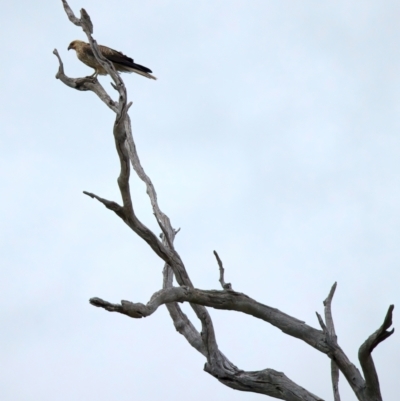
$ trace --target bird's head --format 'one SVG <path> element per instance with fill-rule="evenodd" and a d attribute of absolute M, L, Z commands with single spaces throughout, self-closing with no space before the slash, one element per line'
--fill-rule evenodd
<path fill-rule="evenodd" d="M 80 45 L 85 44 L 85 42 L 79 40 L 76 40 L 72 41 L 68 47 L 68 50 L 72 49 L 76 50 Z"/>

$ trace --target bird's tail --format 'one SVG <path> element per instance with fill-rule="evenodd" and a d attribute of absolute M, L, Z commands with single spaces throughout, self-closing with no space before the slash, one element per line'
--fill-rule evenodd
<path fill-rule="evenodd" d="M 133 68 L 128 68 L 129 71 L 127 72 L 134 72 L 150 79 L 157 80 L 157 78 L 149 73 L 141 71 L 137 69 Z"/>

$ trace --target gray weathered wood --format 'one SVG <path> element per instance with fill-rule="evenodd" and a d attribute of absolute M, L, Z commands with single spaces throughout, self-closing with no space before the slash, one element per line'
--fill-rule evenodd
<path fill-rule="evenodd" d="M 337 336 L 335 330 L 334 324 L 331 307 L 332 301 L 337 285 L 336 281 L 332 287 L 329 293 L 327 298 L 323 302 L 325 307 L 324 309 L 326 325 L 330 336 L 337 342 Z M 334 359 L 331 359 L 331 373 L 332 385 L 334 397 L 334 401 L 340 401 L 340 396 L 338 382 L 339 384 L 339 369 Z"/>
<path fill-rule="evenodd" d="M 229 283 L 225 283 L 224 276 L 225 271 L 223 267 L 223 264 L 217 252 L 214 249 L 214 252 L 213 252 L 215 256 L 216 257 L 220 272 L 220 278 L 219 280 L 223 289 L 230 290 L 232 290 L 232 285 Z"/>
<path fill-rule="evenodd" d="M 394 333 L 394 328 L 391 330 L 387 330 L 392 324 L 392 317 L 394 305 L 390 305 L 383 323 L 379 329 L 371 335 L 368 338 L 361 346 L 359 350 L 359 359 L 364 375 L 366 384 L 365 385 L 365 394 L 367 400 L 382 401 L 382 399 L 378 377 L 372 357 L 372 352 L 375 347 Z"/>
<path fill-rule="evenodd" d="M 56 49 L 53 53 L 58 57 L 59 67 L 56 77 L 67 86 L 80 91 L 92 91 L 116 114 L 113 130 L 116 149 L 120 160 L 120 168 L 118 183 L 121 196 L 121 204 L 103 198 L 90 192 L 83 192 L 88 196 L 97 200 L 123 220 L 137 235 L 143 239 L 164 262 L 162 289 L 154 294 L 146 305 L 123 300 L 119 305 L 97 298 L 90 298 L 91 304 L 109 311 L 124 314 L 132 318 L 141 318 L 150 316 L 162 305 L 166 305 L 177 331 L 184 336 L 188 343 L 207 358 L 204 370 L 228 387 L 238 390 L 254 392 L 289 401 L 324 401 L 292 381 L 282 373 L 271 369 L 249 372 L 242 371 L 231 362 L 219 349 L 212 321 L 206 307 L 241 312 L 262 320 L 276 327 L 286 334 L 305 342 L 315 349 L 327 355 L 331 360 L 332 383 L 335 401 L 340 401 L 338 388 L 339 370 L 343 374 L 360 401 L 382 401 L 378 378 L 371 355 L 373 349 L 392 334 L 394 330 L 386 331 L 392 324 L 393 305 L 389 308 L 383 325 L 365 341 L 358 352 L 365 379 L 339 346 L 335 331 L 331 309 L 331 303 L 336 287 L 335 282 L 325 302 L 325 321 L 316 313 L 322 330 L 315 329 L 307 324 L 276 309 L 260 303 L 244 294 L 232 290 L 231 285 L 225 283 L 223 263 L 214 250 L 219 268 L 222 291 L 199 290 L 193 286 L 184 264 L 174 246 L 175 235 L 179 231 L 173 228 L 169 218 L 160 208 L 154 186 L 141 164 L 133 137 L 131 123 L 128 113 L 131 104 L 127 100 L 127 92 L 124 82 L 111 63 L 102 56 L 93 37 L 93 24 L 88 13 L 82 8 L 80 18 L 76 17 L 66 1 L 62 0 L 65 12 L 72 23 L 82 28 L 86 35 L 96 59 L 111 77 L 113 88 L 118 92 L 118 101 L 113 100 L 96 78 L 70 78 L 65 74 L 62 60 Z M 135 211 L 129 184 L 131 166 L 137 175 L 145 184 L 155 218 L 161 229 L 161 239 L 141 222 Z M 182 311 L 178 302 L 188 302 L 202 324 L 200 334 L 190 320 Z M 174 277 L 178 287 L 173 286 Z"/>

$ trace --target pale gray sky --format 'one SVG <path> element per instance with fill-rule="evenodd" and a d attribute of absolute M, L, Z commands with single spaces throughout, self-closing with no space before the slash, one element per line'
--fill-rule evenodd
<path fill-rule="evenodd" d="M 155 82 L 136 75 L 124 75 L 132 106 L 133 131 L 143 165 L 156 186 L 161 207 L 171 218 L 174 226 L 182 228 L 175 243 L 197 288 L 219 289 L 218 270 L 212 252 L 216 248 L 225 264 L 227 281 L 232 282 L 234 289 L 318 327 L 315 311 L 323 312 L 322 302 L 334 281 L 339 283 L 332 307 L 340 343 L 357 367 L 357 348 L 382 322 L 390 303 L 400 306 L 400 156 L 400 4 L 395 1 L 218 1 L 208 2 L 120 0 L 116 1 L 70 0 L 76 14 L 83 6 L 92 17 L 98 42 L 121 50 L 152 70 L 159 79 Z M 68 21 L 60 1 L 24 1 L 3 3 L 0 24 L 2 41 L 0 185 L 2 189 L 0 294 L 1 300 L 0 400 L 5 401 L 103 401 L 203 399 L 257 400 L 264 396 L 233 391 L 202 371 L 205 360 L 176 332 L 164 307 L 147 319 L 135 320 L 91 307 L 87 300 L 94 295 L 116 302 L 122 299 L 145 302 L 161 285 L 162 261 L 111 212 L 82 194 L 83 189 L 119 201 L 116 179 L 119 165 L 112 138 L 113 114 L 91 93 L 76 92 L 55 79 L 58 63 L 52 52 L 57 47 L 69 76 L 84 76 L 93 73 L 66 49 L 72 39 L 84 39 L 83 32 Z M 271 368 L 285 372 L 290 378 L 326 400 L 332 400 L 328 358 L 265 323 L 237 313 L 211 310 L 221 350 L 239 367 L 246 370 Z M 373 352 L 385 401 L 398 400 L 400 338 L 397 332 Z M 136 210 L 141 219 L 158 233 L 141 181 L 131 178 Z M 343 400 L 356 400 L 342 376 L 340 386 Z M 394 327 L 399 327 L 398 309 L 394 310 Z M 106 76 L 99 79 L 113 93 Z"/>

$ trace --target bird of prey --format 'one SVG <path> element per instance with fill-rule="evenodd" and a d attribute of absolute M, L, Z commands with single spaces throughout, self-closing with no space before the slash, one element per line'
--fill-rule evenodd
<path fill-rule="evenodd" d="M 98 47 L 104 57 L 113 63 L 116 70 L 120 72 L 127 72 L 129 73 L 134 72 L 150 79 L 157 79 L 155 76 L 151 75 L 152 71 L 148 68 L 133 62 L 135 61 L 122 53 L 102 45 L 98 45 Z M 79 60 L 95 70 L 91 77 L 95 78 L 99 75 L 107 75 L 106 71 L 98 62 L 95 57 L 89 44 L 79 40 L 73 40 L 67 50 L 74 49 Z"/>

